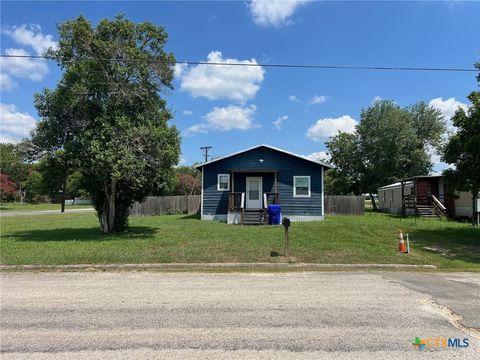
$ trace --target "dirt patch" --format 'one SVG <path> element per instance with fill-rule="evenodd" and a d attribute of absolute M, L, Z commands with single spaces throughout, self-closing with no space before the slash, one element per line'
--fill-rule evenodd
<path fill-rule="evenodd" d="M 448 258 L 453 257 L 457 254 L 453 253 L 450 249 L 447 249 L 439 245 L 431 245 L 429 246 L 425 246 L 424 249 L 428 251 L 434 252 L 440 254 L 440 255 Z"/>

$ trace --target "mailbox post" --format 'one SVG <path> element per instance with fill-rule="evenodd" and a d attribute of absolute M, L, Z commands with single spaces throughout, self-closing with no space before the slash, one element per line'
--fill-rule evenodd
<path fill-rule="evenodd" d="M 285 257 L 288 257 L 289 255 L 289 235 L 290 219 L 288 218 L 283 218 L 282 223 L 285 229 L 285 238 L 284 251 Z"/>

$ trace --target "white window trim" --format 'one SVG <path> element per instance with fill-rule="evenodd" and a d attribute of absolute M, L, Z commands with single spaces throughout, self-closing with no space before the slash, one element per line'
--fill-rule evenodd
<path fill-rule="evenodd" d="M 307 198 L 311 197 L 311 177 L 309 176 L 293 176 L 293 197 L 302 197 Z M 308 195 L 297 195 L 296 192 L 296 178 L 308 178 Z"/>
<path fill-rule="evenodd" d="M 217 191 L 230 191 L 230 174 L 217 174 Z M 227 189 L 221 189 L 220 186 L 220 176 L 226 176 L 228 177 L 228 181 L 227 182 L 228 186 Z"/>

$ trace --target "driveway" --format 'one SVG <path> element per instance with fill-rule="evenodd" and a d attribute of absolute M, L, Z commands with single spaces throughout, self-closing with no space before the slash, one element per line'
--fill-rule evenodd
<path fill-rule="evenodd" d="M 475 359 L 480 349 L 478 335 L 480 307 L 479 298 L 480 276 L 475 274 L 448 274 L 347 272 L 325 273 L 230 273 L 224 274 L 147 272 L 5 273 L 1 274 L 1 341 L 2 359 L 51 359 L 78 358 L 127 359 L 136 358 L 155 359 L 162 358 L 185 359 L 270 359 L 275 358 L 298 359 L 410 359 L 419 357 L 427 359 Z M 426 348 L 420 351 L 411 344 L 417 336 L 421 339 L 436 338 L 468 339 L 469 346 L 464 348 Z M 452 314 L 449 307 L 464 314 Z"/>

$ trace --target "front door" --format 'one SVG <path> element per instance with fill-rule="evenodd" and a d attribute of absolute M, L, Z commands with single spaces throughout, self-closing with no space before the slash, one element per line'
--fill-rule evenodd
<path fill-rule="evenodd" d="M 262 209 L 262 177 L 246 177 L 246 209 Z"/>

